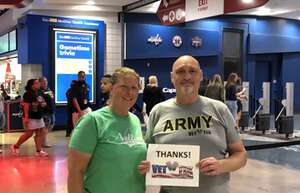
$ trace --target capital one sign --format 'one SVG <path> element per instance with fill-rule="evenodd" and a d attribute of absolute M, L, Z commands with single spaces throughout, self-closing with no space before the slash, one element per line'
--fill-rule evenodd
<path fill-rule="evenodd" d="M 242 0 L 162 0 L 157 12 L 158 17 L 163 25 L 172 25 L 176 24 L 209 17 L 242 10 L 254 8 L 267 4 L 268 0 L 255 0 L 251 3 L 243 3 Z"/>

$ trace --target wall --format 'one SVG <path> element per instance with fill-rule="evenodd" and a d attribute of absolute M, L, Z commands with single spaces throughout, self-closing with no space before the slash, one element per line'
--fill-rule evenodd
<path fill-rule="evenodd" d="M 224 29 L 232 29 L 242 31 L 244 35 L 243 40 L 243 72 L 242 76 L 243 80 L 250 82 L 250 107 L 253 114 L 257 106 L 256 103 L 260 96 L 261 88 L 260 83 L 256 83 L 259 68 L 263 59 L 265 63 L 270 64 L 268 76 L 261 74 L 260 80 L 268 79 L 272 84 L 271 89 L 271 101 L 275 98 L 279 101 L 285 97 L 284 91 L 286 81 L 291 81 L 295 82 L 295 96 L 300 95 L 300 89 L 298 85 L 300 82 L 300 77 L 298 76 L 297 65 L 300 61 L 300 25 L 298 21 L 268 17 L 240 16 L 222 16 L 209 18 L 169 27 L 161 26 L 158 21 L 156 15 L 144 14 L 125 14 L 126 30 L 131 32 L 126 37 L 127 46 L 126 53 L 125 64 L 138 70 L 144 75 L 148 75 L 150 72 L 159 75 L 160 81 L 165 82 L 164 79 L 169 77 L 169 72 L 164 71 L 164 67 L 157 68 L 154 73 L 140 63 L 147 63 L 147 61 L 163 59 L 165 65 L 170 66 L 176 57 L 185 54 L 190 54 L 198 57 L 202 66 L 206 75 L 210 77 L 215 73 L 223 74 L 222 47 L 222 33 Z M 167 43 L 177 33 L 187 37 L 191 29 L 201 35 L 205 45 L 205 40 L 210 40 L 210 35 L 215 34 L 212 41 L 208 41 L 208 44 L 214 45 L 214 54 L 209 55 L 210 47 L 204 47 L 196 53 L 189 51 L 184 47 L 184 49 L 174 51 L 175 47 L 165 47 L 161 44 L 161 49 L 154 48 L 152 44 L 152 50 L 149 50 L 149 46 L 145 42 L 150 35 L 162 34 L 166 33 L 169 39 Z M 300 99 L 295 97 L 295 112 L 300 114 Z M 281 107 L 279 102 L 278 106 L 272 108 L 272 113 L 277 113 Z M 138 57 L 139 63 L 133 64 Z M 185 42 L 189 40 L 183 38 Z M 142 53 L 137 51 L 142 49 Z"/>
<path fill-rule="evenodd" d="M 95 84 L 100 83 L 100 78 L 103 74 L 104 66 L 104 56 L 105 52 L 104 48 L 105 40 L 105 25 L 103 21 L 73 19 L 60 17 L 52 17 L 37 15 L 30 15 L 30 14 L 19 19 L 18 26 L 18 35 L 19 47 L 18 51 L 19 57 L 19 64 L 20 62 L 25 70 L 25 66 L 33 64 L 42 66 L 42 74 L 48 78 L 49 82 L 49 86 L 53 91 L 54 85 L 54 69 L 52 66 L 50 54 L 51 47 L 51 27 L 58 27 L 71 28 L 82 29 L 97 30 L 97 42 L 98 48 L 96 51 L 97 56 L 96 61 L 96 68 L 95 74 L 96 80 Z M 66 112 L 64 107 L 58 107 L 56 113 L 56 121 L 57 125 L 62 125 L 66 124 Z M 96 96 L 96 102 L 99 101 L 99 87 L 96 86 L 95 94 Z M 41 74 L 32 72 L 27 74 L 32 78 L 40 76 Z M 97 102 L 94 107 L 95 108 L 100 105 Z M 68 81 L 64 84 L 70 84 Z"/>
<path fill-rule="evenodd" d="M 113 73 L 114 69 L 120 67 L 122 63 L 121 50 L 122 49 L 121 42 L 122 44 L 121 38 L 122 36 L 121 25 L 118 21 L 118 13 L 114 12 L 99 12 L 70 11 L 64 10 L 66 11 L 50 10 L 35 10 L 29 12 L 32 14 L 40 15 L 57 16 L 71 18 L 83 19 L 103 21 L 106 26 L 105 37 L 106 35 L 105 48 L 104 73 Z"/>

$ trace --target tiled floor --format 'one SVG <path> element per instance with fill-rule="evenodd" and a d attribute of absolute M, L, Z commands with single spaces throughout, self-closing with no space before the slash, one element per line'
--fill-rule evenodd
<path fill-rule="evenodd" d="M 67 155 L 67 150 L 68 138 L 65 138 L 65 133 L 62 131 L 54 131 L 49 136 L 49 142 L 55 146 L 46 150 L 50 153 L 50 157 L 40 158 L 34 157 L 33 139 L 31 139 L 21 147 L 21 157 L 16 157 L 10 154 L 9 146 L 16 141 L 20 133 L 12 133 L 0 134 L 1 136 L 2 146 L 3 152 L 0 156 L 0 192 L 7 193 L 66 193 L 67 163 L 66 157 Z M 252 153 L 257 151 L 251 151 L 251 159 L 249 159 L 246 167 L 236 172 L 232 173 L 231 184 L 232 193 L 264 193 L 268 192 L 273 193 L 300 193 L 300 185 L 299 181 L 300 177 L 300 166 L 290 165 L 283 162 L 269 163 L 271 161 L 254 157 L 256 156 L 261 157 L 263 153 Z M 278 154 L 276 158 L 279 158 L 283 151 L 272 150 L 272 155 Z M 289 156 L 289 150 L 286 150 L 284 156 L 287 160 Z M 256 150 L 258 151 L 269 151 L 267 150 Z M 270 158 L 270 154 L 265 156 Z"/>

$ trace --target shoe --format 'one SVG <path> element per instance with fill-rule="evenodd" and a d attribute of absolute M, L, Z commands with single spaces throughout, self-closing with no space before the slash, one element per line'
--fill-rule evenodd
<path fill-rule="evenodd" d="M 12 144 L 10 148 L 11 150 L 11 151 L 13 154 L 18 156 L 20 154 L 19 149 L 20 148 L 16 148 L 14 144 L 13 145 Z"/>
<path fill-rule="evenodd" d="M 70 137 L 70 134 L 68 133 L 67 132 L 66 137 Z"/>
<path fill-rule="evenodd" d="M 48 156 L 48 153 L 42 150 L 38 152 L 36 152 L 36 156 L 40 157 L 44 157 Z"/>
<path fill-rule="evenodd" d="M 51 148 L 52 146 L 53 145 L 46 144 L 41 147 L 46 148 Z"/>

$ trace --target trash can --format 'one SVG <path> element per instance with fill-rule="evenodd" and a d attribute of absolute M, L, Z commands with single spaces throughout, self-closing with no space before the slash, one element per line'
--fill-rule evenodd
<path fill-rule="evenodd" d="M 271 115 L 269 114 L 259 114 L 258 116 L 257 114 L 256 121 L 256 127 L 255 127 L 257 131 L 262 131 L 264 135 L 265 133 L 265 131 L 270 129 L 270 125 Z"/>
<path fill-rule="evenodd" d="M 285 134 L 286 136 L 287 139 L 289 134 L 293 134 L 294 130 L 294 121 L 293 116 L 280 116 L 277 121 L 276 128 L 277 128 L 277 132 L 280 134 Z"/>
<path fill-rule="evenodd" d="M 240 127 L 243 127 L 241 128 L 245 127 L 249 127 L 249 124 L 250 116 L 248 112 L 242 112 L 240 121 L 239 123 Z"/>

